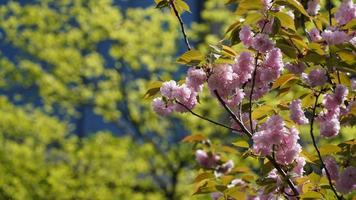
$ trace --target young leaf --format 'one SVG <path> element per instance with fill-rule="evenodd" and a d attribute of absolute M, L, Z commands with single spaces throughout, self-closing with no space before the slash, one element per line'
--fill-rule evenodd
<path fill-rule="evenodd" d="M 310 16 L 308 14 L 301 3 L 297 0 L 276 0 L 275 3 L 281 5 L 286 5 L 293 8 L 294 9 L 298 11 L 304 15 L 308 17 Z"/>
<path fill-rule="evenodd" d="M 148 86 L 147 92 L 144 94 L 143 98 L 146 99 L 150 99 L 150 98 L 155 96 L 160 90 L 160 88 L 162 84 L 162 82 L 160 81 L 153 81 L 155 82 L 151 82 Z"/>
<path fill-rule="evenodd" d="M 203 61 L 204 57 L 204 56 L 200 51 L 196 50 L 190 50 L 186 52 L 178 58 L 177 62 L 181 64 L 192 65 L 197 65 L 201 63 Z"/>
<path fill-rule="evenodd" d="M 298 77 L 297 77 L 293 74 L 285 74 L 281 76 L 273 83 L 272 88 L 273 89 L 280 87 L 281 87 L 290 81 L 296 79 L 298 79 Z"/>
<path fill-rule="evenodd" d="M 294 22 L 293 18 L 289 15 L 283 12 L 276 12 L 278 13 L 274 13 L 273 15 L 278 18 L 281 23 L 281 26 L 296 31 Z"/>

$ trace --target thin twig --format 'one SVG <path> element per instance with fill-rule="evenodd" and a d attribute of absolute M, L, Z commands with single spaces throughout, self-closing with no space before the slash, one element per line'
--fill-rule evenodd
<path fill-rule="evenodd" d="M 238 132 L 242 132 L 241 131 L 228 126 L 223 124 L 210 119 L 201 115 L 196 113 L 190 109 L 185 105 L 184 104 L 179 102 L 180 101 L 176 101 L 176 103 L 182 106 L 192 114 L 197 117 L 209 122 L 216 125 L 223 127 L 232 131 Z"/>
<path fill-rule="evenodd" d="M 253 127 L 252 110 L 252 103 L 253 91 L 255 86 L 255 82 L 257 70 L 258 61 L 259 53 L 258 51 L 255 58 L 255 66 L 252 77 L 252 84 L 250 93 L 249 98 L 249 121 L 252 134 L 254 133 Z"/>
<path fill-rule="evenodd" d="M 184 27 L 184 23 L 178 12 L 176 7 L 174 3 L 174 0 L 170 0 L 170 5 L 172 8 L 180 24 L 182 34 L 183 34 L 185 44 L 186 44 L 188 50 L 191 50 L 191 48 L 186 32 Z"/>
<path fill-rule="evenodd" d="M 332 183 L 330 174 L 323 161 L 321 154 L 319 150 L 315 139 L 313 126 L 316 113 L 317 103 L 318 103 L 318 99 L 322 93 L 323 92 L 321 92 L 316 95 L 316 96 L 314 105 L 313 110 L 312 116 L 310 124 L 310 134 L 312 139 L 313 145 L 318 155 L 319 159 L 321 163 L 321 168 L 325 170 L 328 180 L 330 186 L 332 190 L 337 198 L 337 199 L 341 200 L 342 198 L 338 196 L 338 195 Z"/>

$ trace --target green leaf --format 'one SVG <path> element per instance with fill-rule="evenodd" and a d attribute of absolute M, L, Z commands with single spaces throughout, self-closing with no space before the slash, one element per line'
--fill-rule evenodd
<path fill-rule="evenodd" d="M 249 148 L 249 143 L 243 140 L 238 140 L 240 141 L 237 141 L 233 143 L 231 143 L 235 146 L 245 148 Z"/>
<path fill-rule="evenodd" d="M 345 29 L 355 29 L 356 27 L 356 19 L 354 19 L 352 20 L 342 27 Z"/>
<path fill-rule="evenodd" d="M 278 13 L 274 13 L 273 15 L 278 18 L 281 23 L 281 26 L 292 30 L 296 31 L 295 28 L 294 19 L 289 15 L 283 12 L 276 12 Z"/>
<path fill-rule="evenodd" d="M 327 144 L 326 145 L 319 147 L 319 150 L 322 156 L 326 155 L 335 154 L 341 151 L 341 148 L 335 145 Z"/>
<path fill-rule="evenodd" d="M 302 150 L 301 155 L 305 158 L 307 162 L 314 163 L 314 161 L 318 160 L 319 159 L 315 156 L 309 153 L 304 150 Z"/>
<path fill-rule="evenodd" d="M 273 83 L 272 88 L 272 89 L 276 89 L 276 88 L 284 86 L 285 84 L 292 80 L 297 79 L 299 78 L 297 77 L 293 74 L 285 74 L 281 76 Z"/>
<path fill-rule="evenodd" d="M 214 178 L 216 176 L 211 172 L 204 172 L 202 173 L 197 175 L 195 179 L 194 180 L 195 183 L 201 182 L 202 181 L 208 179 Z"/>
<path fill-rule="evenodd" d="M 182 14 L 184 11 L 191 12 L 190 9 L 189 5 L 185 2 L 182 0 L 175 0 L 174 3 L 175 6 L 179 14 Z"/>
<path fill-rule="evenodd" d="M 252 118 L 255 119 L 259 119 L 263 117 L 265 117 L 269 114 L 273 113 L 274 110 L 272 106 L 270 105 L 264 104 L 266 105 L 263 105 L 254 109 L 253 108 L 252 114 Z"/>
<path fill-rule="evenodd" d="M 203 61 L 204 57 L 204 56 L 200 51 L 196 50 L 190 50 L 186 52 L 178 58 L 177 62 L 181 64 L 192 65 L 197 65 L 201 63 Z"/>
<path fill-rule="evenodd" d="M 305 193 L 303 193 L 300 197 L 303 199 L 323 199 L 323 195 L 317 192 L 313 191 L 309 191 Z"/>
<path fill-rule="evenodd" d="M 159 9 L 166 7 L 170 6 L 169 5 L 169 4 L 168 0 L 155 0 L 156 4 L 156 8 L 161 8 Z"/>
<path fill-rule="evenodd" d="M 149 99 L 153 97 L 160 91 L 160 86 L 161 88 L 162 82 L 160 81 L 153 81 L 155 82 L 151 82 L 148 86 L 147 92 L 144 94 L 143 98 L 145 99 Z"/>
<path fill-rule="evenodd" d="M 281 5 L 286 5 L 298 11 L 304 15 L 308 17 L 310 16 L 308 14 L 301 3 L 297 0 L 276 0 L 275 3 Z"/>
<path fill-rule="evenodd" d="M 234 198 L 235 199 L 242 200 L 246 199 L 246 193 L 242 192 L 238 190 L 236 190 L 238 189 L 234 187 L 232 188 L 227 189 L 227 191 L 225 191 L 225 195 L 226 194 L 230 197 Z"/>
<path fill-rule="evenodd" d="M 278 40 L 276 46 L 281 49 L 282 52 L 289 57 L 294 59 L 297 58 L 297 49 L 296 49 L 291 45 L 285 41 L 282 40 Z"/>
<path fill-rule="evenodd" d="M 236 12 L 237 15 L 243 15 L 247 13 L 248 11 L 253 10 L 258 10 L 262 9 L 263 6 L 261 1 L 259 0 L 241 0 L 238 5 Z"/>
<path fill-rule="evenodd" d="M 207 138 L 201 134 L 195 134 L 187 136 L 181 141 L 186 142 L 198 142 L 206 140 Z"/>
<path fill-rule="evenodd" d="M 314 52 L 320 55 L 325 55 L 325 53 L 322 46 L 321 45 L 321 44 L 313 42 L 311 43 L 309 43 L 308 48 Z"/>
<path fill-rule="evenodd" d="M 345 50 L 337 52 L 337 55 L 345 62 L 350 65 L 352 65 L 356 63 L 356 58 L 354 54 L 352 53 L 354 52 L 350 52 L 348 51 Z"/>

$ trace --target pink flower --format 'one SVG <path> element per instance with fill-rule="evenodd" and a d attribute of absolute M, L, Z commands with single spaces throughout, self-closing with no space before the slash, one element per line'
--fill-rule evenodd
<path fill-rule="evenodd" d="M 242 27 L 239 33 L 239 37 L 240 39 L 247 48 L 251 46 L 253 41 L 253 33 L 250 28 L 250 27 L 246 25 Z"/>
<path fill-rule="evenodd" d="M 296 123 L 300 125 L 309 123 L 309 121 L 305 116 L 301 106 L 301 100 L 299 99 L 295 100 L 293 100 L 289 107 L 290 111 L 290 118 Z"/>
<path fill-rule="evenodd" d="M 307 7 L 308 5 L 307 11 L 309 15 L 313 16 L 317 15 L 320 9 L 319 0 L 309 0 L 308 3 Z"/>
<path fill-rule="evenodd" d="M 291 164 L 298 155 L 301 150 L 301 146 L 297 142 L 299 138 L 299 134 L 298 130 L 294 128 L 288 129 L 286 128 L 284 123 L 281 117 L 277 115 L 273 115 L 260 127 L 260 131 L 256 132 L 252 137 L 253 141 L 253 151 L 263 156 L 270 155 L 274 149 L 276 157 L 276 161 L 281 164 Z"/>
<path fill-rule="evenodd" d="M 347 96 L 348 95 L 348 91 L 347 87 L 346 87 L 342 85 L 338 84 L 335 89 L 334 93 L 334 97 L 338 104 L 342 104 Z"/>
<path fill-rule="evenodd" d="M 232 95 L 231 98 L 226 100 L 226 102 L 229 107 L 235 107 L 240 103 L 241 103 L 245 95 L 245 94 L 242 89 L 237 89 L 235 94 Z"/>
<path fill-rule="evenodd" d="M 280 49 L 278 48 L 274 48 L 267 53 L 265 61 L 264 60 L 262 71 L 263 71 L 260 75 L 260 79 L 264 82 L 270 82 L 278 78 L 283 68 L 282 54 Z"/>
<path fill-rule="evenodd" d="M 214 66 L 213 71 L 208 80 L 208 85 L 210 90 L 213 95 L 213 91 L 216 90 L 218 91 L 219 95 L 224 96 L 228 96 L 230 93 L 234 85 L 233 84 L 234 80 L 238 78 L 238 74 L 234 73 L 231 65 L 224 64 L 222 65 Z"/>
<path fill-rule="evenodd" d="M 217 155 L 213 154 L 209 154 L 202 150 L 197 150 L 195 154 L 196 159 L 199 165 L 204 168 L 209 169 L 214 168 L 216 167 L 218 162 L 220 159 L 221 158 Z"/>
<path fill-rule="evenodd" d="M 164 82 L 162 85 L 160 89 L 160 91 L 162 95 L 163 96 L 169 99 L 174 99 L 174 93 L 177 88 L 178 90 L 178 87 L 175 81 L 174 80 L 170 80 L 172 81 Z"/>
<path fill-rule="evenodd" d="M 274 18 L 270 18 L 272 19 L 262 19 L 257 22 L 257 24 L 261 30 L 263 29 L 262 33 L 269 34 L 272 32 L 273 25 L 274 21 Z"/>
<path fill-rule="evenodd" d="M 340 6 L 339 8 L 334 15 L 335 18 L 338 23 L 338 24 L 343 25 L 356 18 L 356 8 L 355 4 L 353 4 L 352 0 L 344 0 Z"/>
<path fill-rule="evenodd" d="M 356 91 L 356 78 L 352 78 L 354 79 L 351 79 L 351 87 L 352 91 Z"/>
<path fill-rule="evenodd" d="M 335 117 L 334 117 L 330 119 L 323 118 L 319 119 L 320 125 L 320 135 L 321 135 L 325 137 L 333 137 L 337 135 L 338 135 L 340 128 L 340 124 L 339 120 Z"/>
<path fill-rule="evenodd" d="M 324 30 L 321 34 L 322 38 L 326 41 L 328 45 L 334 45 L 341 44 L 350 40 L 349 36 L 346 33 L 342 31 L 338 31 Z"/>
<path fill-rule="evenodd" d="M 190 67 L 188 70 L 187 75 L 186 82 L 187 86 L 196 92 L 200 92 L 202 89 L 203 85 L 206 80 L 207 79 L 206 74 L 203 69 L 199 68 Z"/>
<path fill-rule="evenodd" d="M 158 114 L 162 116 L 166 116 L 172 113 L 173 111 L 173 105 L 168 105 L 163 101 L 161 97 L 156 97 L 158 98 L 153 99 L 152 106 L 153 106 L 153 110 Z"/>
<path fill-rule="evenodd" d="M 223 176 L 221 175 L 228 174 L 232 170 L 234 166 L 234 162 L 232 160 L 228 160 L 228 161 L 220 166 L 219 165 L 216 171 L 215 170 L 215 175 L 218 177 Z"/>
<path fill-rule="evenodd" d="M 274 47 L 274 43 L 268 38 L 268 35 L 262 34 L 257 34 L 253 42 L 252 47 L 257 50 L 261 53 L 265 53 L 270 50 Z"/>
<path fill-rule="evenodd" d="M 339 168 L 336 161 L 332 156 L 329 156 L 325 158 L 323 162 L 324 162 L 325 166 L 329 173 L 331 180 L 337 180 L 339 178 L 339 174 L 338 169 Z M 323 171 L 324 175 L 326 175 L 326 173 L 327 172 Z"/>
<path fill-rule="evenodd" d="M 325 84 L 327 80 L 327 78 L 325 70 L 321 69 L 314 69 L 316 70 L 312 70 L 308 75 L 304 73 L 302 73 L 302 80 L 304 81 L 312 87 L 321 86 Z"/>
<path fill-rule="evenodd" d="M 238 79 L 237 77 L 236 81 L 239 86 L 245 83 L 251 78 L 253 70 L 254 70 L 253 61 L 253 57 L 252 59 L 251 53 L 247 52 L 242 52 L 239 56 L 237 61 L 236 63 L 232 65 L 233 69 L 233 72 L 237 74 L 238 75 Z"/>
<path fill-rule="evenodd" d="M 186 92 L 187 86 L 186 88 L 184 84 L 183 86 L 181 86 L 177 93 L 177 96 L 180 92 L 181 94 L 182 95 L 178 97 L 178 95 L 176 98 L 179 102 L 186 106 L 190 110 L 193 109 L 197 103 L 197 93 L 195 92 L 191 92 L 189 96 L 187 96 L 188 92 L 187 90 Z M 190 111 L 185 108 L 185 107 L 179 104 L 175 104 L 174 110 L 178 112 L 187 112 Z"/>
<path fill-rule="evenodd" d="M 337 182 L 336 183 L 336 189 L 340 192 L 344 194 L 351 192 L 356 189 L 356 168 L 352 166 L 348 167 L 341 173 Z"/>
<path fill-rule="evenodd" d="M 300 62 L 292 64 L 291 63 L 287 63 L 285 67 L 292 73 L 297 74 L 301 74 L 306 69 L 306 65 L 304 63 Z"/>
<path fill-rule="evenodd" d="M 296 165 L 293 169 L 293 172 L 299 176 L 302 176 L 304 172 L 304 169 L 303 169 L 306 163 L 306 161 L 304 157 L 298 157 L 294 160 L 296 161 Z"/>
<path fill-rule="evenodd" d="M 316 28 L 314 28 L 310 30 L 308 34 L 311 40 L 311 41 L 315 42 L 321 40 L 322 38 L 320 35 L 320 33 L 318 29 Z"/>

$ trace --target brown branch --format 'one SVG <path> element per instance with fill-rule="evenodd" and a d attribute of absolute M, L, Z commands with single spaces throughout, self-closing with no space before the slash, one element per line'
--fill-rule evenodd
<path fill-rule="evenodd" d="M 178 12 L 176 7 L 174 3 L 174 0 L 170 0 L 169 2 L 175 14 L 175 15 L 177 18 L 180 24 L 182 34 L 183 34 L 184 41 L 186 45 L 188 50 L 191 50 L 192 49 L 189 43 L 189 41 L 184 27 L 184 23 Z"/>
<path fill-rule="evenodd" d="M 238 130 L 223 124 L 210 119 L 201 115 L 196 113 L 190 109 L 185 105 L 184 104 L 179 102 L 180 101 L 176 101 L 176 103 L 182 106 L 192 114 L 197 117 L 204 120 L 216 125 L 223 127 L 232 131 L 239 132 L 241 131 L 239 130 Z"/>
<path fill-rule="evenodd" d="M 322 93 L 321 91 L 320 93 L 316 95 L 315 102 L 313 108 L 312 116 L 310 124 L 310 134 L 312 139 L 313 145 L 318 155 L 318 157 L 321 163 L 321 169 L 324 169 L 326 173 L 328 180 L 329 184 L 331 188 L 338 200 L 340 200 L 342 199 L 337 193 L 332 183 L 330 174 L 324 163 L 319 149 L 318 148 L 315 138 L 313 128 L 314 120 L 315 118 L 317 105 L 318 99 Z"/>

